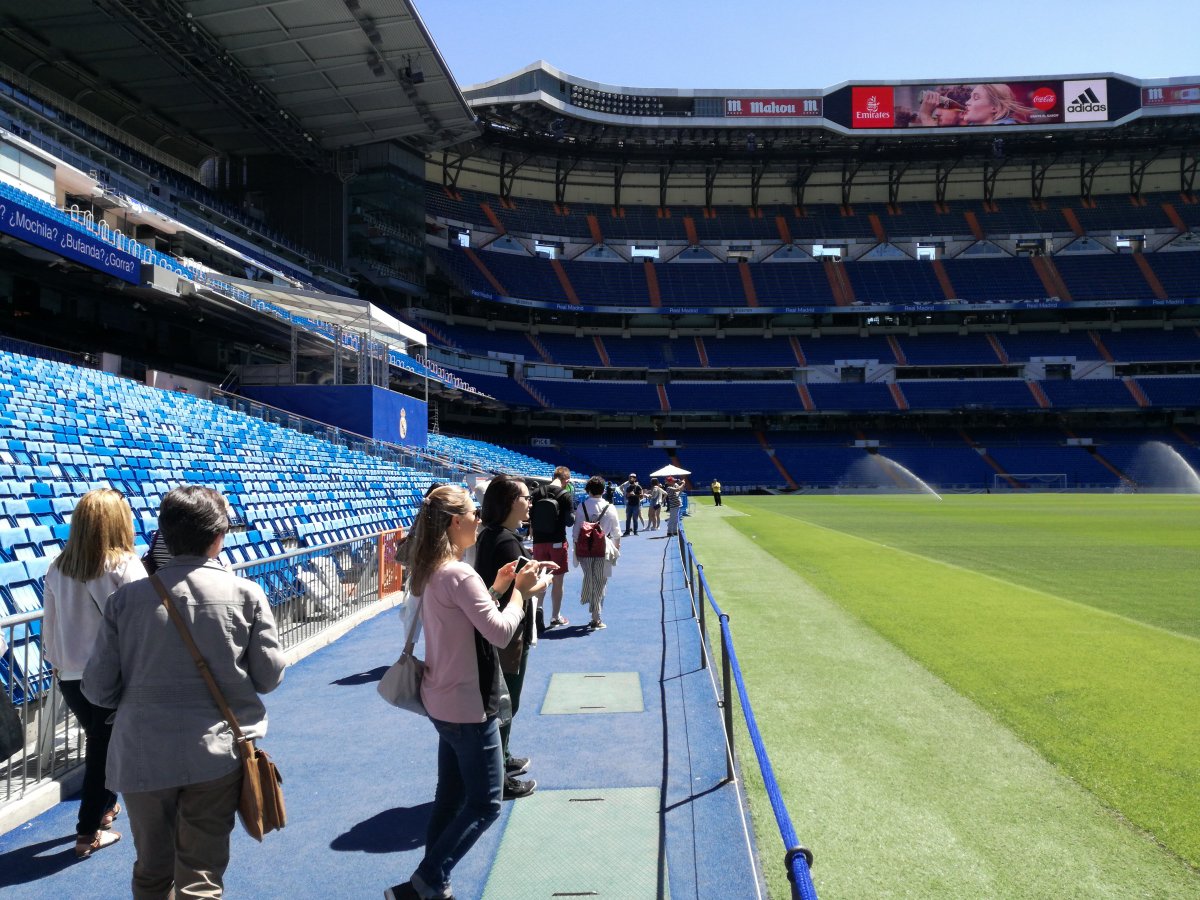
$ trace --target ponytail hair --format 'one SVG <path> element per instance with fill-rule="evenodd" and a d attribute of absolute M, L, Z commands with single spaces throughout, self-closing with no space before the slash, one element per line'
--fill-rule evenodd
<path fill-rule="evenodd" d="M 411 590 L 414 595 L 422 594 L 429 579 L 438 568 L 454 560 L 459 555 L 450 540 L 448 530 L 455 515 L 464 515 L 471 512 L 471 501 L 466 489 L 455 485 L 443 485 L 430 492 L 424 500 L 406 542 L 411 542 Z"/>

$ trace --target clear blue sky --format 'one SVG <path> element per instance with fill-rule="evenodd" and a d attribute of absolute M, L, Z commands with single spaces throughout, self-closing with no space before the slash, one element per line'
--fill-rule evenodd
<path fill-rule="evenodd" d="M 832 3 L 711 0 L 606 0 L 515 0 L 416 0 L 417 7 L 460 86 L 467 86 L 500 77 L 540 58 L 577 77 L 618 86 L 701 88 L 824 88 L 844 81 L 943 80 L 1112 72 L 1143 78 L 1200 75 L 1200 0 L 1005 0 L 989 3 L 865 0 Z"/>

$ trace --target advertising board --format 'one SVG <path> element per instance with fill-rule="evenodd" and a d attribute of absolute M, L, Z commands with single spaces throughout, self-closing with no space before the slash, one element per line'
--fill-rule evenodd
<path fill-rule="evenodd" d="M 942 127 L 1054 125 L 1072 121 L 1107 121 L 1107 83 L 1105 78 L 1065 82 L 1056 80 L 942 84 L 855 86 L 851 93 L 851 128 L 937 128 Z"/>
<path fill-rule="evenodd" d="M 1200 105 L 1200 84 L 1181 84 L 1166 86 L 1147 87 L 1141 89 L 1141 101 L 1143 106 L 1154 107 L 1172 105 Z"/>
<path fill-rule="evenodd" d="M 725 103 L 725 117 L 760 117 L 769 118 L 818 117 L 822 116 L 822 102 L 820 98 L 726 98 Z"/>
<path fill-rule="evenodd" d="M 16 238 L 135 285 L 141 284 L 141 264 L 139 259 L 83 231 L 56 220 L 31 206 L 9 198 L 0 198 L 0 231 Z"/>

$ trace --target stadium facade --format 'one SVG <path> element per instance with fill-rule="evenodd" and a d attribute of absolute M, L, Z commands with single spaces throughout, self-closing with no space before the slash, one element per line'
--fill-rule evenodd
<path fill-rule="evenodd" d="M 1127 435 L 1122 457 L 1152 439 L 1193 455 L 1200 359 L 1196 172 L 1200 77 L 1146 80 L 1115 73 L 1032 74 L 950 81 L 855 83 L 783 91 L 645 89 L 595 83 L 540 62 L 482 85 L 459 89 L 411 3 L 320 8 L 291 4 L 193 4 L 147 12 L 142 4 L 69 1 L 49 12 L 30 6 L 0 35 L 0 122 L 6 195 L 0 270 L 7 336 L 72 352 L 127 375 L 167 371 L 196 389 L 349 384 L 401 391 L 428 402 L 431 429 L 472 433 L 574 455 L 581 469 L 603 468 L 608 451 L 586 454 L 589 442 L 653 461 L 721 454 L 730 486 L 833 486 L 846 474 L 805 460 L 923 436 L 987 460 L 985 467 L 950 465 L 943 482 L 969 489 L 1035 464 L 998 461 L 986 449 L 1022 435 L 1044 449 L 1091 447 L 1071 482 L 1105 488 L 1135 482 L 1117 462 L 1092 467 L 1100 446 Z"/>

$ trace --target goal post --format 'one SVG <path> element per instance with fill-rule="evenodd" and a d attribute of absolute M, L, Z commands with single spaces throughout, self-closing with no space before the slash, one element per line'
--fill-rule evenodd
<path fill-rule="evenodd" d="M 1068 476 L 1064 473 L 1011 473 L 1005 474 L 995 473 L 993 477 L 992 492 L 1017 491 L 1042 492 L 1063 492 L 1068 490 Z"/>

